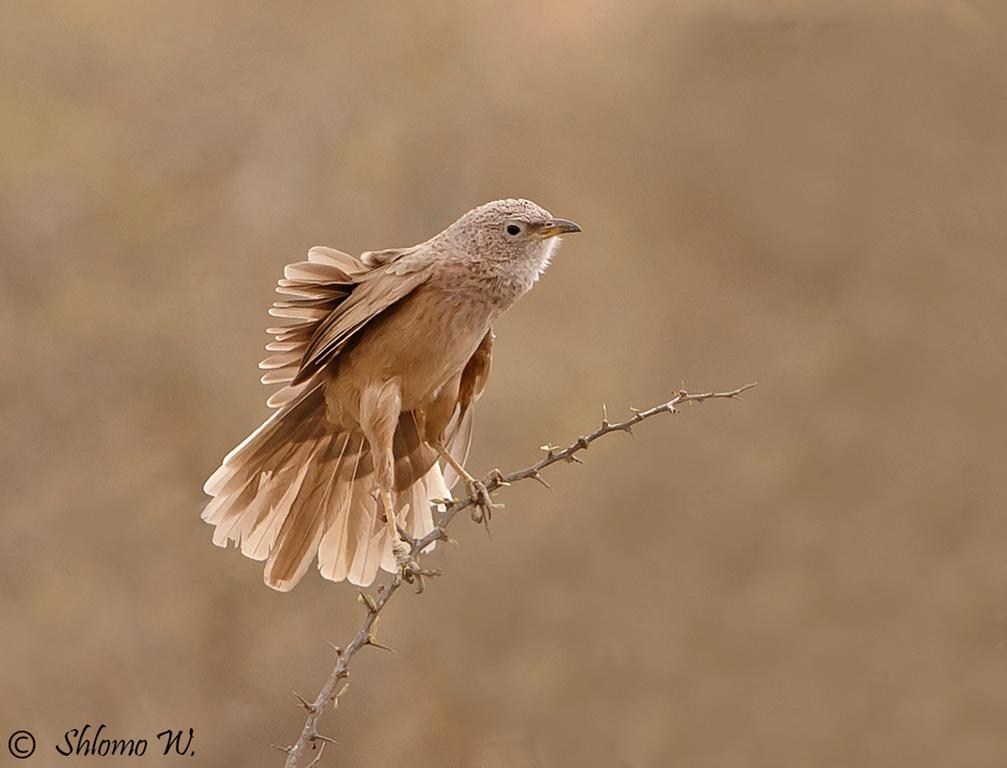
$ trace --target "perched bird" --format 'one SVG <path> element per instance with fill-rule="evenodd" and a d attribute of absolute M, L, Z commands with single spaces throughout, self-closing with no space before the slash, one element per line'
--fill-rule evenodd
<path fill-rule="evenodd" d="M 461 477 L 475 493 L 479 483 L 464 469 L 472 434 L 474 404 L 485 388 L 490 366 L 494 320 L 532 287 L 548 264 L 561 235 L 581 231 L 576 223 L 555 217 L 532 201 L 508 198 L 474 208 L 432 239 L 411 247 L 366 252 L 357 258 L 324 246 L 311 248 L 307 260 L 287 266 L 276 290 L 287 298 L 275 302 L 269 314 L 296 322 L 267 330 L 276 337 L 260 367 L 266 370 L 262 382 L 285 384 L 266 401 L 278 410 L 227 456 L 203 487 L 212 498 L 201 517 L 215 527 L 213 542 L 222 547 L 233 541 L 247 557 L 265 561 L 264 579 L 268 586 L 286 592 L 298 583 L 316 555 L 322 577 L 368 586 L 380 568 L 393 572 L 411 567 L 410 553 L 396 526 L 418 539 L 433 529 L 432 500 L 450 498 L 449 487 Z"/>

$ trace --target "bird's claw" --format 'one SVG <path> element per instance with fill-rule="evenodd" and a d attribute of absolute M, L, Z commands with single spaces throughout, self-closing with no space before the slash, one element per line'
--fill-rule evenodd
<path fill-rule="evenodd" d="M 473 508 L 471 514 L 471 518 L 474 522 L 488 525 L 491 518 L 493 509 L 504 506 L 501 504 L 493 502 L 489 491 L 484 483 L 477 479 L 472 479 L 467 482 L 469 496 L 473 501 Z"/>
<path fill-rule="evenodd" d="M 494 485 L 494 487 L 508 487 L 512 484 L 506 480 L 502 471 L 498 468 L 495 468 L 488 473 L 488 481 Z"/>
<path fill-rule="evenodd" d="M 398 567 L 403 570 L 416 566 L 418 567 L 415 560 L 412 556 L 412 551 L 408 544 L 400 537 L 396 536 L 393 540 L 392 545 L 392 551 Z"/>
<path fill-rule="evenodd" d="M 410 584 L 416 584 L 418 594 L 425 590 L 425 578 L 439 576 L 442 572 L 438 569 L 424 569 L 412 554 L 412 548 L 399 536 L 393 542 L 392 549 L 400 575 L 404 581 Z"/>

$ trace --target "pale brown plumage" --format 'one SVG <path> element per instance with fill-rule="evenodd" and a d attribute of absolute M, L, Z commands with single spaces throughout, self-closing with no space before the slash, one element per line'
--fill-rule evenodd
<path fill-rule="evenodd" d="M 215 526 L 214 544 L 236 542 L 247 557 L 266 561 L 265 582 L 274 589 L 289 590 L 299 581 L 316 555 L 324 578 L 370 584 L 380 567 L 393 572 L 408 561 L 394 521 L 417 539 L 433 529 L 431 501 L 445 498 L 464 465 L 471 440 L 474 406 L 486 386 L 492 351 L 492 321 L 530 288 L 547 264 L 559 234 L 580 230 L 571 222 L 554 218 L 530 201 L 504 199 L 472 210 L 443 232 L 419 246 L 363 253 L 359 259 L 329 248 L 312 247 L 306 261 L 287 266 L 276 290 L 284 296 L 269 313 L 295 322 L 268 330 L 275 338 L 263 363 L 263 383 L 285 385 L 267 400 L 277 412 L 228 455 L 203 488 L 212 498 L 201 516 Z"/>

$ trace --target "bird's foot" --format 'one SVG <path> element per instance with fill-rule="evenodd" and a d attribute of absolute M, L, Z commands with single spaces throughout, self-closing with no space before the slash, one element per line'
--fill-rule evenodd
<path fill-rule="evenodd" d="M 415 584 L 417 593 L 422 593 L 425 588 L 425 578 L 442 575 L 439 569 L 427 569 L 422 567 L 412 553 L 412 546 L 404 540 L 400 534 L 393 539 L 392 549 L 399 572 L 403 580 L 410 584 Z"/>
<path fill-rule="evenodd" d="M 392 551 L 399 569 L 404 568 L 415 562 L 412 556 L 411 548 L 403 539 L 400 535 L 395 535 L 392 541 Z"/>
<path fill-rule="evenodd" d="M 488 528 L 493 510 L 505 506 L 502 504 L 493 502 L 490 492 L 482 481 L 474 478 L 467 478 L 466 483 L 469 496 L 473 501 L 473 507 L 470 518 L 477 523 L 483 524 Z"/>

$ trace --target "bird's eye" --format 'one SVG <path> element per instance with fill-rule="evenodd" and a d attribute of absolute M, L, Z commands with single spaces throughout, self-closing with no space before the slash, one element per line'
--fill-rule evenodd
<path fill-rule="evenodd" d="M 518 235 L 521 230 L 520 226 L 514 223 L 506 225 L 506 231 L 509 235 L 514 236 Z"/>

